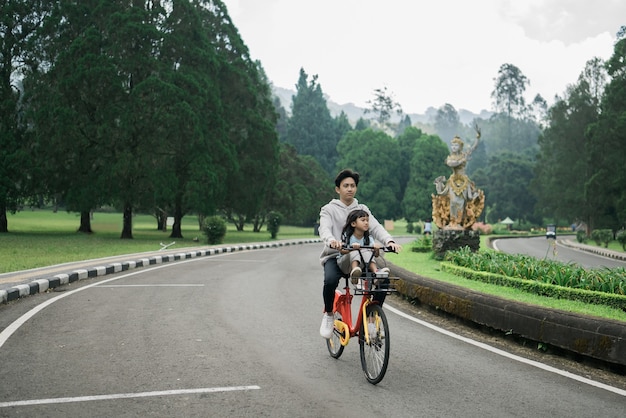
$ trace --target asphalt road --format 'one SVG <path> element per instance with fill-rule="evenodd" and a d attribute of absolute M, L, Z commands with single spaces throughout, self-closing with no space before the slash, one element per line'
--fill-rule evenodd
<path fill-rule="evenodd" d="M 511 417 L 542 416 L 577 417 L 623 417 L 626 392 L 586 380 L 531 361 L 524 360 L 422 322 L 426 317 L 420 310 L 407 308 L 408 315 L 394 313 L 403 303 L 392 298 L 386 308 L 390 326 L 391 361 L 385 378 L 377 387 L 367 383 L 360 369 L 358 343 L 352 340 L 338 361 L 331 358 L 318 331 L 322 313 L 321 269 L 317 261 L 320 245 L 315 244 L 262 250 L 244 251 L 175 262 L 80 282 L 0 307 L 0 405 L 0 416 L 93 417 L 155 416 L 160 417 L 318 417 L 322 416 L 457 417 Z"/>
<path fill-rule="evenodd" d="M 525 254 L 536 258 L 552 260 L 568 263 L 576 263 L 581 266 L 587 268 L 606 268 L 626 267 L 626 262 L 620 260 L 603 257 L 581 250 L 572 248 L 562 245 L 555 241 L 544 237 L 532 237 L 534 238 L 511 239 L 498 239 L 493 242 L 494 247 L 503 252 L 511 254 Z M 571 235 L 571 241 L 575 241 L 575 237 Z"/>

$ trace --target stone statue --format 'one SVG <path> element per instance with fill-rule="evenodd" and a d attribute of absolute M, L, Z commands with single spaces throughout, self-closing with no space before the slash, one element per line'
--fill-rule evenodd
<path fill-rule="evenodd" d="M 451 152 L 445 163 L 451 168 L 453 173 L 447 181 L 444 175 L 435 179 L 436 195 L 432 195 L 433 209 L 433 220 L 440 229 L 457 230 L 469 230 L 483 211 L 484 205 L 484 192 L 476 188 L 474 184 L 465 173 L 465 167 L 472 153 L 478 145 L 481 136 L 480 129 L 476 127 L 477 136 L 475 143 L 464 153 L 464 142 L 457 135 L 451 142 Z"/>

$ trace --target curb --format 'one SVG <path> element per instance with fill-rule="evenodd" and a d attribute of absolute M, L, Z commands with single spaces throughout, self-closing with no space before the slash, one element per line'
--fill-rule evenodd
<path fill-rule="evenodd" d="M 576 249 L 592 253 L 609 258 L 626 261 L 626 253 L 615 251 L 578 243 L 567 239 L 557 241 L 561 244 L 567 247 Z"/>
<path fill-rule="evenodd" d="M 304 239 L 306 240 L 285 241 L 266 243 L 259 243 L 212 248 L 194 251 L 176 253 L 165 255 L 157 255 L 120 262 L 115 262 L 105 265 L 73 270 L 68 273 L 63 273 L 52 276 L 45 276 L 34 279 L 30 283 L 17 285 L 6 289 L 0 289 L 0 303 L 8 303 L 32 295 L 45 292 L 54 288 L 81 280 L 98 277 L 148 266 L 194 258 L 238 251 L 261 249 L 320 242 L 320 239 Z"/>
<path fill-rule="evenodd" d="M 401 294 L 420 303 L 468 321 L 507 333 L 511 333 L 538 342 L 547 344 L 594 359 L 626 367 L 626 326 L 623 322 L 593 317 L 531 305 L 480 293 L 464 288 L 418 275 L 392 264 L 392 273 L 400 278 L 397 288 Z"/>

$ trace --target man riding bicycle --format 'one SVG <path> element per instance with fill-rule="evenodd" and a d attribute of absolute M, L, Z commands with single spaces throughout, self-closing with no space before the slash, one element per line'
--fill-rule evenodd
<path fill-rule="evenodd" d="M 324 268 L 324 275 L 323 296 L 325 311 L 320 328 L 320 335 L 327 339 L 331 338 L 334 326 L 333 309 L 335 291 L 341 278 L 344 274 L 338 265 L 337 260 L 342 244 L 341 239 L 342 231 L 349 213 L 356 209 L 365 210 L 369 215 L 369 234 L 376 240 L 395 251 L 401 251 L 401 246 L 395 243 L 392 237 L 371 213 L 367 206 L 359 203 L 355 197 L 360 177 L 358 173 L 346 168 L 338 174 L 335 180 L 335 191 L 339 194 L 339 199 L 334 199 L 322 207 L 320 213 L 319 234 L 324 244 L 324 248 L 320 257 L 320 261 Z M 375 300 L 382 305 L 385 297 L 385 292 L 375 295 Z"/>

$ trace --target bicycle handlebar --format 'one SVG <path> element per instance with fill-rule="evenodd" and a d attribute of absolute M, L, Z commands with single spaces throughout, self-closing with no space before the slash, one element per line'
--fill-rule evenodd
<path fill-rule="evenodd" d="M 386 252 L 390 252 L 397 253 L 391 246 L 387 246 L 387 247 L 383 246 L 379 247 L 369 246 L 359 246 L 358 248 L 354 248 L 351 246 L 342 245 L 341 250 L 355 251 L 358 250 L 362 249 L 371 250 L 378 250 Z"/>

